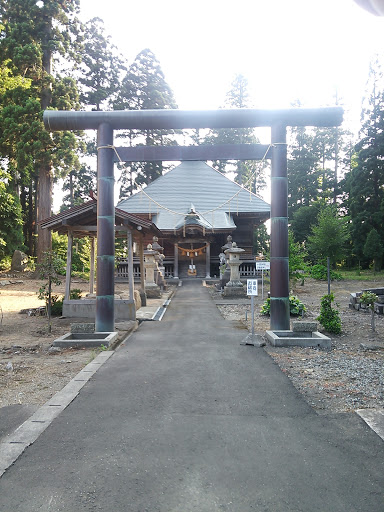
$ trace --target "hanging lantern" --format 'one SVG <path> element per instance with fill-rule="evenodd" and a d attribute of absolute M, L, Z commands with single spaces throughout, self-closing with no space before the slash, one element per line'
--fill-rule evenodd
<path fill-rule="evenodd" d="M 188 258 L 190 254 L 188 251 L 187 254 Z"/>
<path fill-rule="evenodd" d="M 195 254 L 196 258 L 198 255 L 198 253 L 196 251 Z"/>

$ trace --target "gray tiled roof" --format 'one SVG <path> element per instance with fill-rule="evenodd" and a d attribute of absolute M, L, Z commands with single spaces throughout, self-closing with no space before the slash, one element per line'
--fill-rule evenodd
<path fill-rule="evenodd" d="M 236 227 L 231 214 L 244 213 L 261 213 L 267 219 L 270 209 L 270 205 L 254 194 L 241 187 L 205 163 L 196 161 L 185 161 L 146 187 L 144 192 L 140 192 L 121 201 L 117 206 L 122 210 L 132 213 L 151 213 L 153 221 L 160 230 L 167 230 L 174 229 L 191 209 L 192 203 L 197 214 L 215 229 L 232 229 Z"/>

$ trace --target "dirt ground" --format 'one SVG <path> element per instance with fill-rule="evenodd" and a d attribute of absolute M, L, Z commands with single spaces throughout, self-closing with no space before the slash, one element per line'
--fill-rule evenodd
<path fill-rule="evenodd" d="M 27 404 L 42 405 L 69 382 L 80 370 L 94 358 L 99 349 L 67 349 L 56 352 L 49 352 L 52 342 L 60 336 L 70 331 L 70 325 L 73 320 L 59 317 L 52 317 L 52 331 L 48 334 L 48 321 L 46 316 L 36 316 L 28 314 L 28 310 L 45 306 L 43 301 L 38 299 L 37 292 L 44 282 L 33 278 L 27 274 L 20 274 L 2 273 L 0 277 L 0 407 L 16 404 Z M 87 281 L 72 279 L 72 289 L 76 288 L 82 290 L 82 296 L 89 292 L 89 285 Z M 61 285 L 53 287 L 53 293 L 62 296 L 65 290 L 65 277 Z"/>
<path fill-rule="evenodd" d="M 369 314 L 348 309 L 349 294 L 365 288 L 384 286 L 384 282 L 344 281 L 332 283 L 331 289 L 334 293 L 341 313 L 343 333 L 332 337 L 332 349 L 328 351 L 313 349 L 265 347 L 267 351 L 306 399 L 320 413 L 348 412 L 360 408 L 384 408 L 384 350 L 362 350 L 361 344 L 372 344 L 384 349 L 384 316 L 376 317 L 376 332 L 371 331 Z M 15 404 L 43 404 L 59 390 L 95 356 L 96 350 L 65 350 L 58 353 L 48 352 L 53 340 L 70 330 L 70 320 L 56 317 L 52 318 L 52 334 L 47 333 L 47 318 L 43 316 L 29 316 L 26 310 L 43 306 L 43 302 L 37 298 L 37 292 L 42 282 L 24 274 L 0 274 L 0 407 Z M 307 307 L 306 319 L 315 319 L 319 313 L 321 296 L 327 293 L 327 283 L 307 279 L 304 286 L 297 286 L 295 293 Z M 224 318 L 240 321 L 250 329 L 251 325 L 250 305 L 229 305 L 218 306 Z M 269 318 L 260 315 L 261 295 L 255 299 L 255 331 L 263 335 L 269 327 Z M 84 295 L 88 292 L 88 282 L 74 279 L 71 287 L 81 289 Z M 54 293 L 64 295 L 64 283 L 54 288 Z M 1 282 L 11 282 L 3 286 Z M 214 298 L 220 298 L 214 292 Z M 267 285 L 263 293 L 268 291 Z"/>

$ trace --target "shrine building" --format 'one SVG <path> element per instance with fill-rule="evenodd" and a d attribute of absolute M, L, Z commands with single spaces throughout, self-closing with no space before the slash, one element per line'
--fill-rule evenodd
<path fill-rule="evenodd" d="M 253 252 L 253 229 L 266 221 L 270 215 L 270 205 L 255 194 L 245 189 L 202 161 L 185 161 L 173 169 L 157 179 L 139 192 L 119 202 L 118 209 L 150 222 L 162 233 L 158 237 L 158 244 L 163 247 L 165 274 L 167 279 L 192 277 L 203 278 L 219 277 L 220 254 L 230 234 L 238 246 L 245 250 L 241 258 L 240 275 L 244 277 L 255 274 L 255 256 Z M 128 263 L 121 259 L 118 263 L 117 279 L 126 277 Z M 139 278 L 140 266 L 138 254 L 134 248 L 134 277 Z M 144 247 L 153 242 L 149 231 L 143 238 Z"/>

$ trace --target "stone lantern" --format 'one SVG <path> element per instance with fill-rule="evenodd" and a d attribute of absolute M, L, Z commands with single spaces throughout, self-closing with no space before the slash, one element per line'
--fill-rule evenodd
<path fill-rule="evenodd" d="M 226 256 L 228 257 L 228 262 L 230 269 L 230 278 L 229 282 L 225 285 L 224 290 L 224 296 L 246 296 L 246 291 L 243 285 L 240 280 L 240 273 L 239 269 L 240 265 L 240 254 L 244 252 L 244 249 L 238 248 L 236 242 L 231 243 L 231 247 L 224 251 Z"/>
<path fill-rule="evenodd" d="M 155 272 L 155 283 L 159 284 L 162 288 L 166 288 L 165 277 L 165 268 L 163 262 L 165 257 L 162 253 L 164 249 L 158 242 L 158 237 L 154 236 L 153 238 L 152 249 L 158 252 L 155 258 L 157 265 L 157 269 Z"/>
<path fill-rule="evenodd" d="M 221 288 L 225 288 L 223 287 L 229 282 L 230 278 L 229 256 L 226 252 L 226 250 L 232 247 L 232 236 L 228 235 L 226 244 L 222 246 L 222 252 L 219 257 L 220 257 L 220 282 Z M 225 263 L 225 267 L 224 271 L 221 270 L 221 266 Z M 221 260 L 225 258 L 225 262 Z M 223 254 L 224 258 L 221 258 Z"/>
<path fill-rule="evenodd" d="M 160 287 L 156 284 L 155 279 L 155 271 L 157 268 L 156 256 L 158 252 L 154 250 L 151 244 L 148 244 L 147 248 L 144 252 L 144 256 L 145 260 L 144 264 L 145 270 L 145 291 L 148 298 L 160 298 L 161 296 Z"/>

